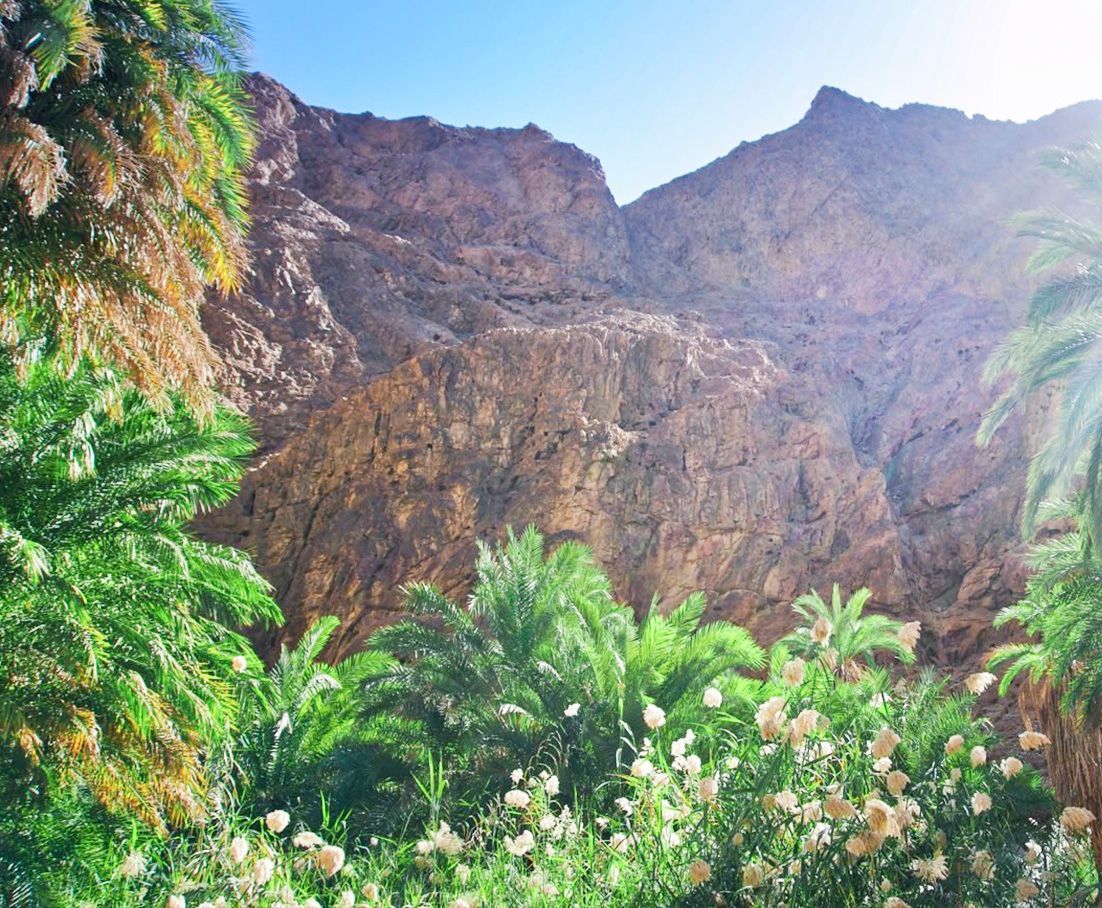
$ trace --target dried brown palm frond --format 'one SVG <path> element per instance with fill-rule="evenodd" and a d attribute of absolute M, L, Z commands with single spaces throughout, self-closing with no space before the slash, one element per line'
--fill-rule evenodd
<path fill-rule="evenodd" d="M 0 5 L 0 338 L 8 345 L 49 340 L 69 364 L 85 356 L 117 362 L 149 399 L 166 406 L 168 391 L 179 390 L 197 411 L 210 413 L 215 356 L 201 327 L 198 310 L 206 286 L 235 290 L 246 261 L 244 237 L 247 220 L 242 174 L 253 150 L 251 119 L 236 74 L 241 62 L 242 28 L 218 4 L 200 0 L 166 0 L 157 4 L 128 0 L 110 5 L 9 0 Z"/>
<path fill-rule="evenodd" d="M 1034 683 L 1028 680 L 1019 691 L 1019 707 L 1027 730 L 1032 731 L 1037 727 L 1051 740 L 1045 751 L 1051 781 L 1057 796 L 1062 803 L 1087 808 L 1097 817 L 1102 818 L 1102 730 L 1097 722 L 1085 718 L 1082 713 L 1069 711 L 1064 702 L 1064 690 L 1045 680 Z M 1091 844 L 1096 866 L 1102 869 L 1102 832 L 1097 821 L 1091 827 Z"/>

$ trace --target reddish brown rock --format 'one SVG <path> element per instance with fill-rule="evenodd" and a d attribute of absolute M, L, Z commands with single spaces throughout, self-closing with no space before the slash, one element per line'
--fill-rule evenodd
<path fill-rule="evenodd" d="M 979 452 L 971 440 L 990 395 L 977 381 L 982 362 L 1016 318 L 1028 289 L 1008 217 L 1018 210 L 1060 200 L 1059 187 L 1034 165 L 1037 150 L 1086 138 L 1102 116 L 1102 105 L 1080 105 L 1031 124 L 998 123 L 916 104 L 893 112 L 825 88 L 802 121 L 617 209 L 595 159 L 536 130 L 457 129 L 423 118 L 395 122 L 310 108 L 262 76 L 252 82 L 263 138 L 253 180 L 255 273 L 242 296 L 211 303 L 205 320 L 225 356 L 227 390 L 258 419 L 266 449 L 234 504 L 204 521 L 204 531 L 250 548 L 279 591 L 293 635 L 318 613 L 346 617 L 339 648 L 346 650 L 396 612 L 402 582 L 431 579 L 459 595 L 468 579 L 476 540 L 534 521 L 553 539 L 578 538 L 592 546 L 624 597 L 643 606 L 655 591 L 670 603 L 694 588 L 707 590 L 714 614 L 736 618 L 768 638 L 788 627 L 790 599 L 812 586 L 869 584 L 879 604 L 926 621 L 928 652 L 957 664 L 990 643 L 989 619 L 1022 585 L 1016 525 L 1026 452 L 1020 426 L 1010 425 L 991 448 Z"/>

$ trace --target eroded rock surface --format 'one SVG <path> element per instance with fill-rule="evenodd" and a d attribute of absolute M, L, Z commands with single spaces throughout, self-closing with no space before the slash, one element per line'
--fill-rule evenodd
<path fill-rule="evenodd" d="M 991 393 L 977 381 L 982 363 L 1019 314 L 1029 289 L 1020 266 L 1027 249 L 1006 223 L 1013 212 L 1062 201 L 1060 187 L 1034 163 L 1039 149 L 1087 139 L 1102 117 L 1102 104 L 1084 104 L 1022 126 L 916 105 L 890 111 L 825 88 L 800 122 L 617 209 L 595 159 L 531 126 L 521 130 L 457 129 L 426 118 L 395 121 L 310 108 L 270 79 L 252 81 L 263 136 L 253 178 L 255 273 L 241 296 L 211 302 L 205 321 L 226 358 L 226 391 L 258 419 L 265 450 L 235 503 L 203 521 L 204 532 L 251 549 L 281 595 L 292 637 L 316 615 L 334 613 L 346 618 L 338 648 L 346 652 L 399 609 L 401 583 L 431 579 L 458 596 L 468 582 L 475 541 L 533 521 L 554 540 L 571 537 L 591 544 L 624 598 L 643 607 L 655 591 L 670 605 L 693 588 L 708 591 L 712 613 L 742 621 L 768 639 L 788 628 L 790 599 L 812 586 L 869 584 L 881 606 L 924 619 L 928 652 L 955 665 L 975 658 L 988 643 L 990 618 L 1022 585 L 1017 518 L 1028 444 L 1015 423 L 983 452 L 971 440 Z"/>

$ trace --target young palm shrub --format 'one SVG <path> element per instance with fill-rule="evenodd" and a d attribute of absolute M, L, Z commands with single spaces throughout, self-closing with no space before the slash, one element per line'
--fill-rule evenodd
<path fill-rule="evenodd" d="M 694 595 L 664 617 L 654 604 L 641 624 L 630 609 L 614 602 L 607 577 L 593 564 L 587 549 L 574 543 L 561 544 L 544 559 L 542 536 L 531 527 L 518 538 L 510 531 L 505 544 L 495 550 L 480 544 L 474 588 L 466 609 L 453 603 L 429 585 L 410 587 L 405 608 L 415 617 L 376 632 L 371 645 L 401 659 L 389 673 L 368 683 L 371 715 L 390 709 L 422 726 L 425 744 L 444 755 L 449 766 L 465 768 L 466 780 L 452 787 L 474 791 L 502 787 L 511 771 L 540 758 L 557 763 L 564 788 L 591 792 L 610 761 L 614 763 L 624 741 L 638 738 L 666 719 L 664 710 L 653 711 L 644 722 L 644 707 L 660 698 L 670 716 L 681 721 L 699 710 L 698 691 L 723 674 L 763 664 L 763 654 L 745 630 L 723 621 L 700 627 L 704 598 Z"/>
<path fill-rule="evenodd" d="M 839 586 L 834 584 L 829 606 L 815 590 L 796 598 L 792 609 L 801 617 L 801 624 L 782 641 L 789 650 L 808 658 L 818 658 L 840 676 L 849 680 L 856 680 L 875 665 L 878 654 L 892 656 L 907 664 L 913 663 L 915 646 L 919 638 L 920 624 L 915 621 L 904 623 L 882 615 L 864 615 L 864 609 L 872 592 L 866 588 L 859 589 L 843 602 Z"/>
<path fill-rule="evenodd" d="M 72 781 L 82 781 L 103 804 L 158 825 L 199 814 L 205 782 L 199 759 L 204 746 L 228 732 L 240 677 L 258 663 L 246 641 L 226 627 L 280 619 L 267 585 L 243 552 L 197 540 L 184 527 L 198 510 L 224 503 L 234 492 L 252 443 L 244 418 L 223 409 L 202 425 L 181 404 L 166 412 L 155 411 L 113 374 L 83 365 L 63 376 L 48 364 L 34 363 L 18 379 L 12 361 L 0 358 L 0 677 L 0 776 L 5 804 L 46 795 Z"/>
<path fill-rule="evenodd" d="M 139 388 L 165 408 L 173 388 L 209 417 L 213 408 L 213 354 L 199 321 L 198 308 L 207 283 L 228 291 L 236 286 L 245 258 L 246 199 L 242 177 L 253 148 L 252 125 L 237 74 L 245 62 L 243 23 L 219 0 L 115 0 L 109 3 L 6 0 L 0 3 L 0 236 L 0 339 L 9 343 L 50 336 L 70 366 L 86 355 L 101 355 L 122 366 Z"/>
<path fill-rule="evenodd" d="M 355 825 L 379 828 L 408 778 L 407 763 L 390 752 L 408 734 L 401 721 L 384 715 L 365 722 L 362 716 L 362 685 L 393 667 L 385 654 L 371 650 L 354 654 L 331 666 L 318 661 L 340 620 L 332 616 L 319 618 L 291 650 L 284 644 L 277 660 L 264 676 L 245 687 L 237 724 L 240 729 L 221 759 L 236 805 L 259 814 L 276 809 L 292 810 L 306 821 L 319 822 L 324 798 L 329 809 L 346 815 L 355 812 Z"/>

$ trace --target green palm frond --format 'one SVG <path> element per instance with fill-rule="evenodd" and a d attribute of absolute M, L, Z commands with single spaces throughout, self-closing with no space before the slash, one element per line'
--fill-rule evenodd
<path fill-rule="evenodd" d="M 1048 440 L 1031 460 L 1022 519 L 1023 531 L 1029 536 L 1036 530 L 1040 505 L 1046 498 L 1063 496 L 1082 482 L 1083 540 L 1089 548 L 1102 538 L 1102 313 L 1102 226 L 1096 220 L 1061 212 L 1044 212 L 1021 216 L 1018 222 L 1021 234 L 1040 241 L 1028 267 L 1049 277 L 1032 296 L 1029 322 L 1014 332 L 990 357 L 983 374 L 986 382 L 1006 385 L 984 417 L 977 434 L 978 443 L 985 446 L 1012 414 L 1044 388 L 1054 388 L 1061 393 L 1050 419 Z M 1072 149 L 1056 149 L 1044 156 L 1044 165 L 1095 204 L 1102 200 L 1102 145 L 1091 143 Z"/>
<path fill-rule="evenodd" d="M 222 411 L 201 426 L 183 405 L 158 413 L 110 373 L 84 365 L 66 375 L 47 360 L 29 364 L 20 378 L 11 359 L 0 359 L 0 592 L 0 729 L 0 753 L 21 754 L 37 774 L 82 780 L 108 805 L 158 823 L 186 808 L 182 801 L 205 789 L 199 749 L 225 734 L 233 720 L 235 697 L 231 660 L 251 648 L 229 627 L 279 620 L 268 586 L 242 552 L 194 539 L 184 525 L 200 508 L 225 499 L 235 487 L 252 444 L 241 417 Z"/>
<path fill-rule="evenodd" d="M 466 608 L 457 607 L 432 587 L 416 585 L 406 588 L 408 618 L 373 634 L 371 647 L 396 657 L 390 668 L 365 683 L 366 716 L 397 715 L 421 725 L 434 753 L 445 754 L 456 767 L 455 790 L 472 792 L 508 782 L 508 772 L 553 751 L 564 786 L 590 793 L 605 766 L 617 759 L 626 725 L 638 739 L 643 735 L 642 712 L 646 703 L 659 702 L 673 720 L 699 709 L 702 690 L 717 679 L 764 663 L 764 654 L 745 630 L 722 621 L 701 626 L 705 597 L 694 593 L 665 616 L 656 601 L 640 623 L 630 609 L 613 601 L 609 582 L 584 547 L 570 541 L 545 554 L 541 535 L 531 527 L 518 536 L 509 530 L 501 546 L 479 545 L 475 583 Z"/>

